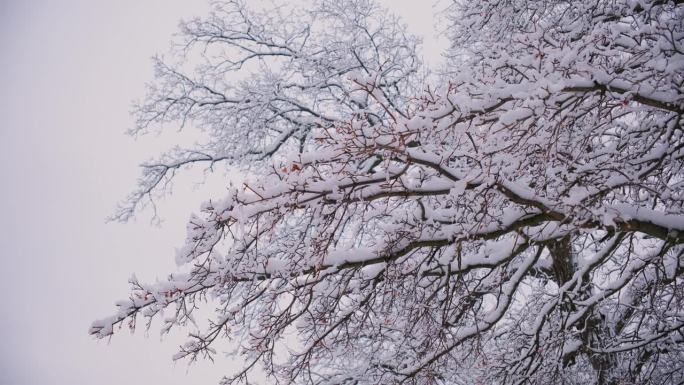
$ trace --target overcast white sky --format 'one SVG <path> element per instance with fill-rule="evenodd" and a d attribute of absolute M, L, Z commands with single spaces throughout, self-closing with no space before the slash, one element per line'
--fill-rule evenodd
<path fill-rule="evenodd" d="M 127 279 L 134 273 L 147 282 L 174 270 L 174 251 L 184 237 L 186 218 L 207 195 L 178 183 L 176 194 L 159 207 L 165 221 L 160 228 L 149 225 L 149 215 L 127 224 L 105 223 L 105 217 L 112 213 L 114 205 L 133 187 L 140 162 L 162 151 L 154 137 L 135 141 L 123 133 L 132 124 L 128 113 L 132 99 L 142 97 L 145 82 L 152 79 L 151 55 L 165 52 L 180 19 L 208 13 L 206 0 L 0 0 L 0 295 L 0 385 L 100 384 L 215 384 L 232 364 L 227 360 L 195 364 L 188 369 L 184 361 L 175 364 L 170 360 L 182 338 L 182 332 L 160 340 L 155 330 L 147 338 L 141 329 L 133 336 L 121 332 L 110 342 L 93 340 L 86 332 L 92 320 L 111 314 L 114 301 L 127 296 Z M 412 31 L 425 35 L 427 55 L 436 56 L 441 44 L 434 39 L 431 1 L 387 0 L 382 2 L 406 18 Z"/>

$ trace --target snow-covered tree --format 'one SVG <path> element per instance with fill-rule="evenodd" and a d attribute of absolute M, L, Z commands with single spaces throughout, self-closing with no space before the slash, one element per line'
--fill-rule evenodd
<path fill-rule="evenodd" d="M 181 269 L 162 283 L 148 284 L 132 281 L 133 291 L 112 316 L 95 322 L 89 332 L 103 339 L 123 326 L 134 327 L 137 317 L 161 318 L 165 329 L 188 325 L 207 298 L 215 310 L 206 330 L 193 331 L 175 358 L 213 356 L 217 340 L 230 338 L 247 361 L 244 370 L 223 379 L 223 384 L 246 383 L 252 370 L 264 370 L 274 382 L 289 384 L 675 384 L 684 382 L 684 5 L 681 1 L 585 0 L 540 0 L 455 1 L 444 11 L 451 44 L 441 76 L 428 76 L 417 55 L 418 40 L 408 35 L 398 20 L 368 0 L 320 0 L 307 10 L 283 7 L 257 12 L 238 2 L 217 3 L 211 17 L 185 22 L 176 63 L 157 62 L 157 79 L 137 111 L 139 131 L 164 122 L 187 122 L 206 131 L 210 139 L 199 148 L 176 150 L 145 166 L 139 186 L 116 215 L 125 220 L 161 192 L 174 173 L 185 166 L 225 162 L 245 169 L 251 177 L 241 186 L 232 186 L 226 196 L 210 200 L 189 220 L 187 241 L 176 256 Z"/>

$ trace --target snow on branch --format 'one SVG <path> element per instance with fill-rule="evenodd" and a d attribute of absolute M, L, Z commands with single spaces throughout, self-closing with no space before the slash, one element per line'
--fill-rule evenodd
<path fill-rule="evenodd" d="M 418 72 L 417 40 L 405 33 L 399 22 L 369 1 L 321 1 L 308 11 L 285 8 L 259 14 L 240 2 L 219 3 L 210 18 L 193 20 L 183 27 L 182 59 L 198 47 L 210 53 L 193 76 L 159 63 L 158 79 L 138 111 L 140 131 L 155 123 L 191 121 L 209 133 L 210 143 L 198 151 L 175 151 L 144 167 L 143 179 L 119 217 L 134 215 L 138 202 L 156 192 L 185 164 L 224 162 L 253 169 L 252 177 L 220 199 L 209 200 L 189 222 L 187 239 L 175 258 L 184 272 L 152 286 L 132 280 L 133 290 L 114 315 L 94 323 L 89 332 L 102 339 L 142 317 L 150 320 L 169 307 L 173 316 L 164 320 L 164 330 L 193 323 L 193 312 L 208 295 L 220 303 L 206 329 L 193 331 L 175 358 L 213 357 L 222 338 L 241 338 L 237 350 L 248 360 L 243 370 L 223 379 L 223 384 L 248 383 L 252 373 L 260 369 L 282 384 L 439 384 L 656 383 L 675 384 L 684 380 L 682 333 L 684 322 L 684 141 L 684 7 L 680 2 L 652 1 L 575 2 L 543 1 L 456 2 L 446 11 L 452 43 L 447 68 L 426 87 Z M 264 69 L 236 83 L 226 77 L 255 61 Z M 294 331 L 298 344 L 284 342 Z"/>

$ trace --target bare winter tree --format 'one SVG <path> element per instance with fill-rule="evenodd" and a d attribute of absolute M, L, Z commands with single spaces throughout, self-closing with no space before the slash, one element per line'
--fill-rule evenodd
<path fill-rule="evenodd" d="M 257 13 L 239 2 L 219 3 L 209 18 L 184 24 L 179 59 L 202 61 L 189 73 L 184 63 L 157 63 L 157 81 L 137 112 L 139 131 L 157 123 L 187 121 L 207 131 L 211 139 L 202 149 L 177 150 L 146 166 L 139 187 L 117 214 L 123 220 L 156 195 L 179 168 L 192 164 L 225 161 L 250 168 L 254 177 L 222 198 L 208 201 L 189 222 L 187 242 L 176 257 L 183 271 L 156 285 L 132 281 L 133 291 L 113 316 L 95 322 L 89 332 L 102 339 L 124 325 L 134 327 L 137 317 L 153 318 L 165 310 L 164 328 L 187 324 L 207 297 L 215 298 L 215 314 L 207 329 L 192 333 L 175 358 L 212 356 L 220 338 L 233 339 L 248 362 L 242 371 L 224 379 L 223 384 L 247 383 L 251 372 L 261 366 L 275 383 L 330 384 L 677 384 L 684 381 L 684 130 L 684 4 L 680 1 L 576 1 L 544 0 L 455 1 L 446 12 L 452 44 L 445 74 L 425 80 L 416 52 L 418 40 L 406 34 L 398 21 L 369 1 L 320 1 L 307 11 L 282 8 Z M 250 67 L 240 82 L 230 75 Z M 299 343 L 283 341 L 294 333 Z"/>

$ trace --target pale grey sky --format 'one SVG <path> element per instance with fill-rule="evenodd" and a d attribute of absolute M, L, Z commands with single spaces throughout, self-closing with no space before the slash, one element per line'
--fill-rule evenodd
<path fill-rule="evenodd" d="M 161 227 L 149 226 L 149 215 L 127 224 L 105 223 L 104 218 L 113 211 L 114 205 L 133 187 L 140 162 L 161 152 L 165 139 L 145 138 L 134 141 L 123 132 L 132 125 L 128 114 L 131 100 L 143 96 L 144 83 L 152 78 L 151 55 L 165 52 L 180 19 L 207 13 L 206 0 L 128 0 L 106 1 L 84 0 L 0 0 L 0 202 L 0 290 L 4 298 L 0 310 L 0 385 L 216 384 L 231 363 L 227 359 L 195 364 L 188 369 L 185 362 L 172 363 L 171 357 L 185 334 L 181 331 L 160 341 L 156 329 L 147 338 L 141 327 L 133 337 L 122 332 L 109 342 L 93 340 L 86 332 L 93 319 L 111 314 L 114 301 L 127 296 L 127 279 L 135 272 L 142 281 L 163 277 L 175 268 L 174 251 L 184 238 L 185 220 L 207 193 L 182 186 L 189 178 L 179 180 L 175 195 L 162 203 L 159 210 L 165 221 Z M 386 5 L 408 18 L 409 27 L 417 33 L 426 34 L 426 52 L 434 57 L 443 43 L 433 42 L 431 1 L 385 0 Z"/>

